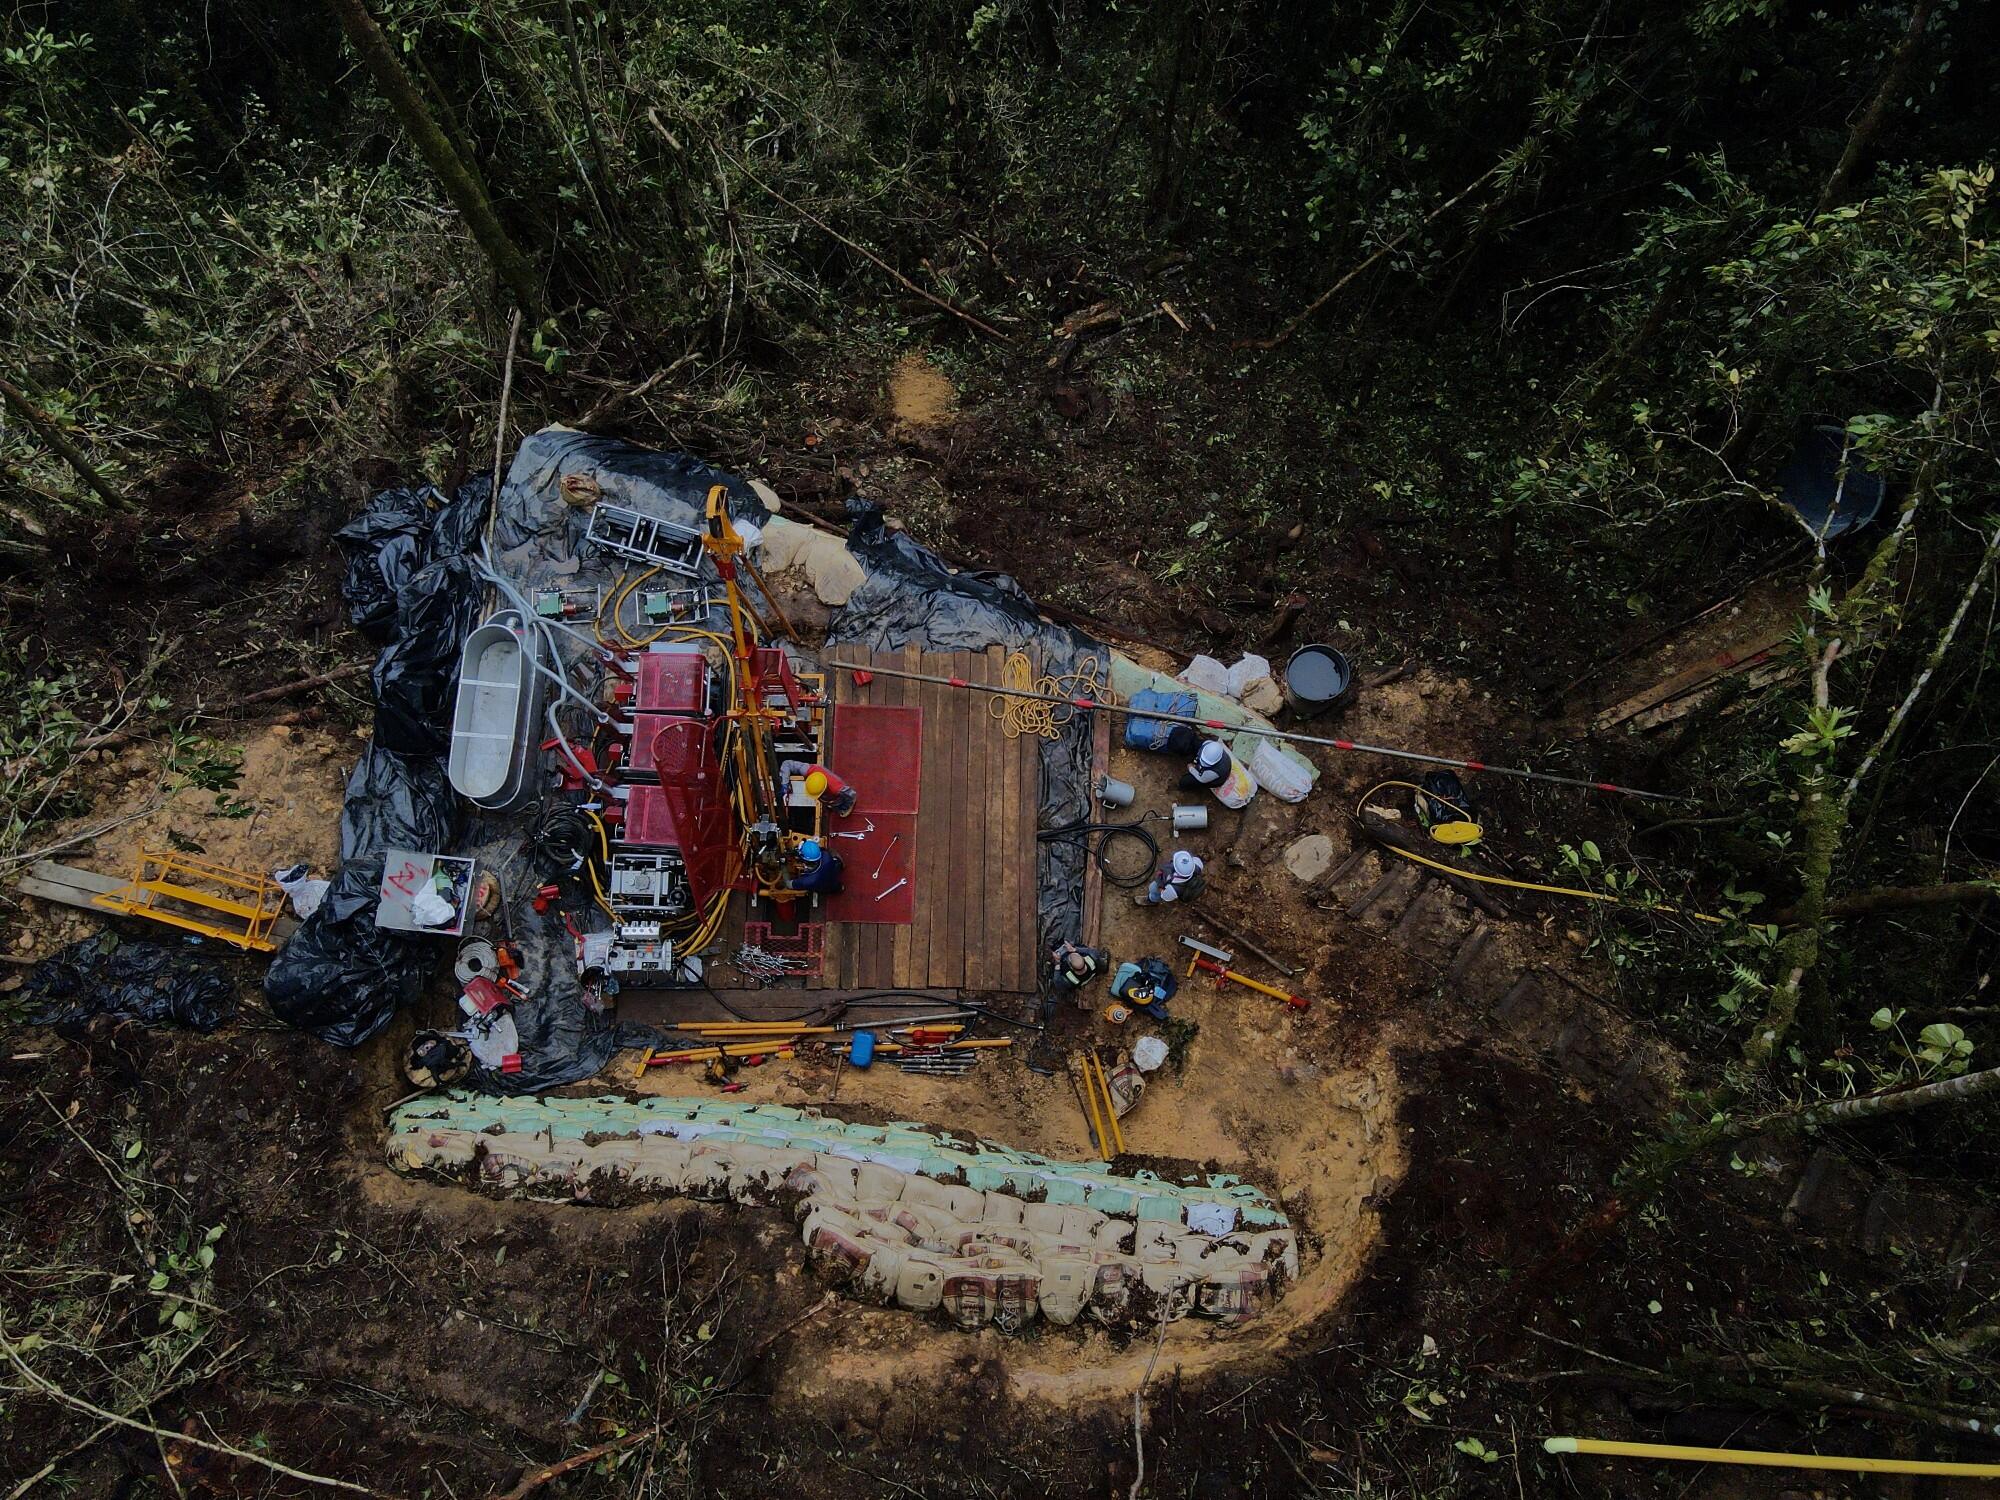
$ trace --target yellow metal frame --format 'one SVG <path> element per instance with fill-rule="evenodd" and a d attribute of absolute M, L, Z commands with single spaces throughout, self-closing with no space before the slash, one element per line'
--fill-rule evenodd
<path fill-rule="evenodd" d="M 175 853 L 142 848 L 133 876 L 127 884 L 94 897 L 93 904 L 125 914 L 142 917 L 220 940 L 251 951 L 272 952 L 280 946 L 272 932 L 287 903 L 284 890 L 266 876 Z"/>

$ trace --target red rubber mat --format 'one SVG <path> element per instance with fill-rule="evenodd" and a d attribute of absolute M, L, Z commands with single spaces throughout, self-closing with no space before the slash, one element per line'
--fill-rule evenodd
<path fill-rule="evenodd" d="M 860 808 L 849 818 L 836 820 L 833 826 L 859 832 L 872 817 L 873 831 L 860 840 L 842 838 L 831 841 L 843 862 L 843 890 L 825 900 L 821 912 L 825 921 L 895 925 L 911 923 L 914 917 L 917 858 L 916 837 L 917 816 L 913 813 L 866 813 Z M 878 892 L 890 892 L 877 901 Z"/>
<path fill-rule="evenodd" d="M 841 704 L 833 709 L 831 768 L 855 788 L 858 798 L 855 810 L 843 824 L 856 824 L 868 816 L 879 820 L 883 814 L 915 814 L 920 810 L 923 710 L 916 706 Z"/>

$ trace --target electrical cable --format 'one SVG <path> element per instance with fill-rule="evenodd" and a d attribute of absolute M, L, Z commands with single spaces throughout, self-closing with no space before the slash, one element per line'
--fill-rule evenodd
<path fill-rule="evenodd" d="M 1037 841 L 1080 838 L 1096 863 L 1105 882 L 1121 889 L 1135 889 L 1150 881 L 1157 867 L 1160 851 L 1156 837 L 1146 828 L 1143 819 L 1129 823 L 1085 821 L 1038 832 Z M 1114 838 L 1129 837 L 1143 844 L 1147 852 L 1145 865 L 1135 872 L 1118 873 L 1107 859 L 1107 852 Z M 1087 842 L 1092 834 L 1103 835 L 1093 850 Z"/>
<path fill-rule="evenodd" d="M 1726 918 L 1687 910 L 1663 903 L 1637 901 L 1609 893 L 1523 881 L 1479 873 L 1430 858 L 1385 842 L 1382 847 L 1401 858 L 1465 880 L 1538 893 L 1557 895 L 1686 917 L 1715 925 L 1726 925 Z M 1366 803 L 1378 791 L 1391 786 L 1406 787 L 1432 797 L 1450 807 L 1449 800 L 1406 781 L 1385 780 L 1362 795 L 1355 805 L 1355 818 L 1359 822 Z"/>

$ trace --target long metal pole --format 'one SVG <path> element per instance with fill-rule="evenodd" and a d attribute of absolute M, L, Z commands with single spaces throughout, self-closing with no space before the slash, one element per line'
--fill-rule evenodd
<path fill-rule="evenodd" d="M 1059 705 L 1086 711 L 1100 709 L 1118 714 L 1192 726 L 1222 733 L 1240 733 L 1298 744 L 1306 744 L 1424 764 L 1437 765 L 1659 801 L 1692 802 L 1699 800 L 1685 795 L 1639 789 L 1609 782 L 1420 752 L 1333 737 L 1328 737 L 1150 710 L 1137 710 L 1128 706 L 1082 696 L 1073 697 L 971 681 L 963 678 L 920 673 L 866 663 L 827 659 L 827 666 Z"/>

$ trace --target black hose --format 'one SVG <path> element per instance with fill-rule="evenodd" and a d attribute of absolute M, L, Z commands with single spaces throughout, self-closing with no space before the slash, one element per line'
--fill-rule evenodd
<path fill-rule="evenodd" d="M 1154 874 L 1160 854 L 1158 842 L 1141 820 L 1129 823 L 1085 821 L 1041 831 L 1036 835 L 1039 841 L 1078 838 L 1087 842 L 1093 834 L 1102 835 L 1095 847 L 1090 849 L 1105 882 L 1118 888 L 1133 889 L 1146 884 Z M 1146 852 L 1145 864 L 1135 872 L 1118 873 L 1106 857 L 1113 840 L 1121 836 L 1135 839 L 1144 845 Z"/>

